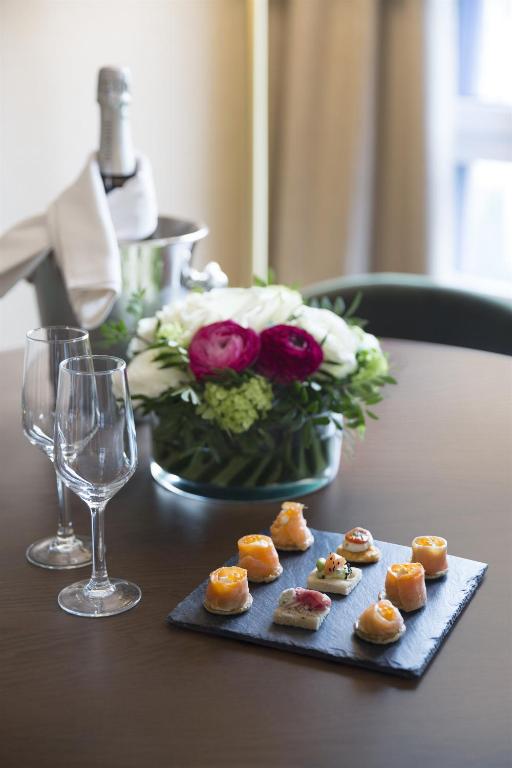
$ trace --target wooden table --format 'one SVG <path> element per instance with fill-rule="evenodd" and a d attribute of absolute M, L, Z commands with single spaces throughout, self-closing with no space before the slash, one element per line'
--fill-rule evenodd
<path fill-rule="evenodd" d="M 262 768 L 272 766 L 418 766 L 500 768 L 510 765 L 512 702 L 512 610 L 510 585 L 512 572 L 512 359 L 483 352 L 392 340 L 387 343 L 400 384 L 389 389 L 363 444 L 356 441 L 335 484 L 307 499 L 309 523 L 318 528 L 341 531 L 359 523 L 371 528 L 376 538 L 408 544 L 417 533 L 432 532 L 447 536 L 452 553 L 490 563 L 486 579 L 425 675 L 417 682 L 167 627 L 165 615 L 211 571 L 232 554 L 238 536 L 267 526 L 276 512 L 277 504 L 229 504 L 188 501 L 160 489 L 148 476 L 148 433 L 140 431 L 141 464 L 134 479 L 114 499 L 106 512 L 109 574 L 133 579 L 143 589 L 143 600 L 135 610 L 119 616 L 95 621 L 67 615 L 56 606 L 57 591 L 87 571 L 51 572 L 30 566 L 23 557 L 28 543 L 51 532 L 55 523 L 54 479 L 49 461 L 22 437 L 19 412 L 21 354 L 1 354 L 2 390 L 1 504 L 2 522 L 0 765 L 21 767 L 156 768 L 163 766 Z M 84 507 L 76 500 L 76 528 L 86 532 L 89 521 Z"/>

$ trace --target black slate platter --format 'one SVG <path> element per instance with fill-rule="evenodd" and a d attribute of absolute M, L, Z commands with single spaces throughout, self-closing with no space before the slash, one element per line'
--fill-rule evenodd
<path fill-rule="evenodd" d="M 382 558 L 378 564 L 362 566 L 363 579 L 347 597 L 331 595 L 332 603 L 331 611 L 318 631 L 275 625 L 271 619 L 281 591 L 289 587 L 306 586 L 307 577 L 318 557 L 325 556 L 340 544 L 342 536 L 338 533 L 312 530 L 316 541 L 306 553 L 279 553 L 284 570 L 280 578 L 270 584 L 249 584 L 254 599 L 252 607 L 248 612 L 237 616 L 225 617 L 208 613 L 203 606 L 206 580 L 178 605 L 168 616 L 168 623 L 181 627 L 322 658 L 333 661 L 377 670 L 396 675 L 416 678 L 421 676 L 481 582 L 487 568 L 486 564 L 449 555 L 449 574 L 441 579 L 427 582 L 427 605 L 418 611 L 404 615 L 407 631 L 397 643 L 381 646 L 362 641 L 353 634 L 353 624 L 360 614 L 370 603 L 375 601 L 384 584 L 387 566 L 394 562 L 404 562 L 410 559 L 411 548 L 385 542 L 375 542 L 382 552 Z M 225 565 L 235 565 L 238 559 L 234 556 Z"/>

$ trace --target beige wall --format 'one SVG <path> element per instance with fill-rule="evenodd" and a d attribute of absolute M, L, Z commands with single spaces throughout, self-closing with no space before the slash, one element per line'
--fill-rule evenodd
<path fill-rule="evenodd" d="M 217 259 L 228 273 L 232 284 L 248 281 L 250 274 L 250 184 L 247 4 L 244 0 L 9 0 L 0 0 L 0 232 L 24 217 L 43 211 L 50 200 L 78 173 L 88 153 L 96 148 L 98 137 L 98 112 L 95 100 L 96 73 L 101 65 L 121 63 L 131 66 L 133 81 L 132 125 L 136 145 L 148 155 L 153 164 L 161 212 L 206 221 L 212 234 L 196 251 L 200 262 Z M 22 344 L 25 330 L 38 321 L 31 287 L 22 283 L 0 301 L 0 349 Z"/>

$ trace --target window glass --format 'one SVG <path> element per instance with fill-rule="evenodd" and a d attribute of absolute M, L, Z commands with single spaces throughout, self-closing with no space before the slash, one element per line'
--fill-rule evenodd
<path fill-rule="evenodd" d="M 512 280 L 512 163 L 481 160 L 457 169 L 458 249 L 458 269 L 470 275 L 499 279 Z"/>
<path fill-rule="evenodd" d="M 512 106 L 512 0 L 459 0 L 459 57 L 458 90 L 461 95 L 470 96 L 484 102 Z"/>
<path fill-rule="evenodd" d="M 455 144 L 472 148 L 467 163 L 455 167 L 454 178 L 455 198 L 456 270 L 467 275 L 512 281 L 512 155 L 508 157 L 512 128 L 512 0 L 458 0 L 458 73 L 459 119 Z M 467 97 L 472 100 L 473 108 L 465 113 L 463 106 Z"/>

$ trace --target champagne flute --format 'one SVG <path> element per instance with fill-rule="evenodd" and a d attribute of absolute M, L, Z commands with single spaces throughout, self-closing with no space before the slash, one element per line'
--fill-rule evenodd
<path fill-rule="evenodd" d="M 55 458 L 56 468 L 66 486 L 76 493 L 89 507 L 91 513 L 93 552 L 92 574 L 90 579 L 72 584 L 61 591 L 58 597 L 60 608 L 78 616 L 94 617 L 108 616 L 129 610 L 139 602 L 141 595 L 139 587 L 123 579 L 110 579 L 107 573 L 105 556 L 104 511 L 108 501 L 131 479 L 137 464 L 137 451 L 134 421 L 126 374 L 126 363 L 119 358 L 103 355 L 94 355 L 83 357 L 73 357 L 60 363 L 60 368 L 55 425 Z"/>
<path fill-rule="evenodd" d="M 90 354 L 89 334 L 85 330 L 63 326 L 54 326 L 30 330 L 26 336 L 26 340 L 22 395 L 22 420 L 24 433 L 31 443 L 40 448 L 54 463 L 54 427 L 59 367 L 60 361 L 72 356 Z M 81 567 L 91 563 L 91 543 L 89 538 L 75 536 L 62 480 L 56 475 L 59 512 L 57 534 L 40 540 L 30 545 L 26 551 L 26 557 L 32 564 L 49 569 L 69 569 Z"/>

